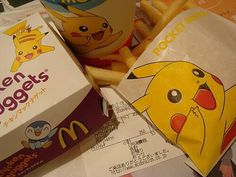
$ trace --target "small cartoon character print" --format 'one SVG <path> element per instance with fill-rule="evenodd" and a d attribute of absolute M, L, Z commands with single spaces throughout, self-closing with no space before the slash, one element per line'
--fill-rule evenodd
<path fill-rule="evenodd" d="M 225 137 L 231 132 L 231 140 L 235 138 L 236 131 L 235 131 L 236 107 L 236 84 L 227 90 L 224 90 L 223 84 L 219 78 L 205 71 L 199 67 L 189 62 L 178 61 L 176 62 L 157 62 L 148 64 L 135 68 L 128 77 L 128 79 L 137 79 L 153 77 L 147 88 L 144 95 L 136 100 L 131 104 L 141 113 L 146 112 L 152 121 L 170 141 L 175 143 L 184 150 L 197 165 L 202 173 L 206 174 L 208 170 L 212 167 L 217 160 L 224 149 L 221 147 L 224 146 Z"/>
<path fill-rule="evenodd" d="M 62 22 L 63 29 L 64 30 L 60 31 L 62 35 L 68 42 L 73 48 L 81 54 L 85 54 L 91 51 L 96 49 L 105 47 L 111 44 L 120 38 L 124 31 L 120 31 L 114 34 L 113 35 L 113 30 L 111 26 L 105 18 L 93 14 L 79 9 L 72 6 L 63 6 L 70 12 L 77 16 L 75 17 L 66 17 L 59 13 L 53 10 L 47 8 L 47 11 Z"/>
<path fill-rule="evenodd" d="M 4 34 L 11 36 L 13 36 L 13 41 L 15 48 L 15 54 L 16 56 L 11 67 L 11 72 L 15 72 L 19 69 L 22 64 L 22 63 L 30 61 L 36 58 L 40 55 L 54 50 L 55 48 L 51 46 L 42 45 L 42 40 L 48 33 L 49 32 L 41 33 L 39 29 L 43 27 L 41 26 L 34 28 L 36 29 L 31 29 L 31 27 L 26 25 L 27 21 L 25 20 L 26 21 L 21 22 L 5 31 Z"/>
<path fill-rule="evenodd" d="M 37 121 L 32 123 L 26 128 L 25 133 L 25 134 L 28 139 L 28 141 L 22 141 L 21 144 L 26 148 L 30 148 L 33 150 L 41 148 L 47 148 L 51 146 L 52 144 L 52 139 L 51 141 L 52 136 L 56 133 L 57 129 L 58 128 L 51 129 L 51 125 L 48 122 L 44 121 Z"/>

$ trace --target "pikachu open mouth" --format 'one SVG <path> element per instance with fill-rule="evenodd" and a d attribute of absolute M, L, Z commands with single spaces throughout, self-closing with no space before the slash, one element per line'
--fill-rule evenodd
<path fill-rule="evenodd" d="M 193 100 L 199 105 L 204 108 L 208 110 L 214 110 L 216 107 L 216 101 L 213 94 L 212 93 L 210 89 L 206 83 L 205 83 L 201 85 L 200 85 L 196 94 L 197 95 L 195 95 Z"/>
<path fill-rule="evenodd" d="M 25 55 L 26 60 L 27 59 L 31 59 L 33 57 L 33 53 L 28 53 L 30 54 Z"/>
<path fill-rule="evenodd" d="M 93 33 L 91 34 L 94 40 L 95 39 L 97 41 L 99 41 L 103 39 L 104 35 L 105 32 L 103 31 L 98 31 L 100 32 Z"/>

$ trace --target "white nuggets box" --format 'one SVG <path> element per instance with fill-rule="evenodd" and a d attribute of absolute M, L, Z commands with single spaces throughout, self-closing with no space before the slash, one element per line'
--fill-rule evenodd
<path fill-rule="evenodd" d="M 0 33 L 0 58 L 1 62 L 0 67 L 0 140 L 1 147 L 0 156 L 0 177 L 9 177 L 22 176 L 35 168 L 56 157 L 67 150 L 74 145 L 93 133 L 110 119 L 103 113 L 101 104 L 102 98 L 92 87 L 86 78 L 84 74 L 71 53 L 57 37 L 44 21 L 39 14 L 35 14 L 1 32 Z"/>

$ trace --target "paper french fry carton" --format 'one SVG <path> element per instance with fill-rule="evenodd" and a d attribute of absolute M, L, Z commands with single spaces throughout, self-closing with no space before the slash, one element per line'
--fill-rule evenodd
<path fill-rule="evenodd" d="M 135 5 L 136 1 L 134 0 L 121 1 L 117 0 L 94 0 L 72 1 L 67 1 L 41 0 L 42 3 L 54 22 L 56 26 L 67 43 L 69 45 L 76 55 L 80 56 L 79 59 L 82 64 L 91 65 L 98 67 L 110 66 L 111 62 L 102 60 L 98 58 L 117 52 L 122 46 L 131 44 L 134 24 Z"/>
<path fill-rule="evenodd" d="M 155 39 L 140 57 L 119 85 L 117 89 L 119 93 L 131 103 L 134 108 L 142 114 L 144 118 L 150 121 L 164 136 L 167 139 L 184 151 L 188 155 L 198 171 L 204 176 L 208 174 L 235 139 L 236 131 L 236 62 L 235 58 L 236 52 L 236 25 L 232 22 L 201 8 L 194 8 L 183 12 L 171 21 Z"/>
<path fill-rule="evenodd" d="M 47 25 L 43 20 L 40 15 L 35 14 L 12 26 L 0 33 L 0 55 L 1 61 L 0 68 L 1 72 L 0 79 L 0 142 L 1 146 L 0 155 L 0 177 L 9 177 L 22 176 L 37 167 L 58 156 L 99 129 L 103 124 L 109 120 L 109 116 L 106 116 L 103 112 L 104 102 L 101 96 L 93 89 L 71 53 Z"/>

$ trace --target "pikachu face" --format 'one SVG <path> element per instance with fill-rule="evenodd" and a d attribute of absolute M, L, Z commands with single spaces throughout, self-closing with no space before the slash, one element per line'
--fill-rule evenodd
<path fill-rule="evenodd" d="M 190 156 L 204 174 L 207 172 L 217 159 L 220 154 L 223 138 L 226 130 L 226 122 L 230 123 L 234 121 L 236 116 L 235 105 L 236 88 L 233 87 L 225 93 L 223 85 L 219 78 L 205 71 L 192 63 L 179 61 L 177 62 L 160 62 L 148 64 L 134 69 L 132 73 L 128 77 L 128 79 L 133 79 L 149 77 L 153 77 L 147 88 L 145 95 L 132 103 L 133 106 L 140 112 L 146 112 L 150 119 L 167 138 L 180 147 Z"/>
<path fill-rule="evenodd" d="M 41 33 L 39 29 L 43 26 L 37 27 L 39 28 L 32 29 L 28 26 L 26 26 L 26 21 L 23 21 L 8 29 L 4 32 L 6 35 L 13 36 L 13 41 L 15 48 L 15 54 L 16 56 L 14 60 L 11 68 L 11 72 L 16 72 L 22 64 L 22 63 L 33 60 L 33 59 L 37 58 L 40 54 L 52 51 L 54 50 L 54 47 L 50 46 L 42 45 L 42 38 L 46 36 L 49 32 L 43 33 Z"/>
<path fill-rule="evenodd" d="M 93 50 L 104 47 L 110 44 L 119 39 L 123 32 L 121 31 L 114 34 L 111 33 L 113 33 L 113 29 L 105 18 L 96 15 L 83 11 L 71 6 L 68 6 L 67 9 L 70 12 L 78 16 L 76 17 L 66 17 L 59 13 L 50 9 L 47 9 L 49 13 L 58 19 L 61 20 L 63 27 L 63 31 L 61 31 L 62 36 L 63 36 L 72 47 L 77 50 L 78 53 L 82 54 L 87 53 Z"/>
<path fill-rule="evenodd" d="M 31 34 L 27 32 L 25 32 L 13 37 L 14 46 L 15 45 L 16 47 L 15 54 L 16 52 L 16 60 L 21 62 L 25 62 L 36 58 L 37 57 L 41 54 L 43 50 L 42 51 L 41 38 L 45 35 L 41 35 L 41 33 L 40 32 L 36 32 L 33 34 Z M 33 37 L 36 36 L 37 36 L 37 38 Z"/>
<path fill-rule="evenodd" d="M 75 45 L 98 44 L 102 43 L 110 36 L 112 32 L 112 28 L 111 27 L 105 19 L 100 17 L 90 16 L 92 17 L 82 17 L 78 20 L 75 19 L 70 21 L 65 22 L 64 29 L 64 33 L 63 31 L 61 35 L 66 36 L 66 39 L 70 38 L 70 40 L 71 44 Z M 84 38 L 84 41 L 82 41 L 78 38 Z"/>
<path fill-rule="evenodd" d="M 145 109 L 155 125 L 160 128 L 169 139 L 176 143 L 177 139 L 187 120 L 188 116 L 192 116 L 193 109 L 199 108 L 198 109 L 203 117 L 210 117 L 207 119 L 214 119 L 215 116 L 219 117 L 222 113 L 224 102 L 224 89 L 221 81 L 215 76 L 204 71 L 195 65 L 185 62 L 175 62 L 171 63 L 167 62 L 158 66 L 158 63 L 147 65 L 144 67 L 155 69 L 153 72 L 157 71 L 146 92 L 145 96 L 133 103 L 134 106 L 143 111 Z M 133 74 L 142 75 L 145 69 L 141 67 L 134 70 Z M 215 120 L 207 120 L 210 124 L 210 122 Z M 161 68 L 157 67 L 161 66 Z"/>

